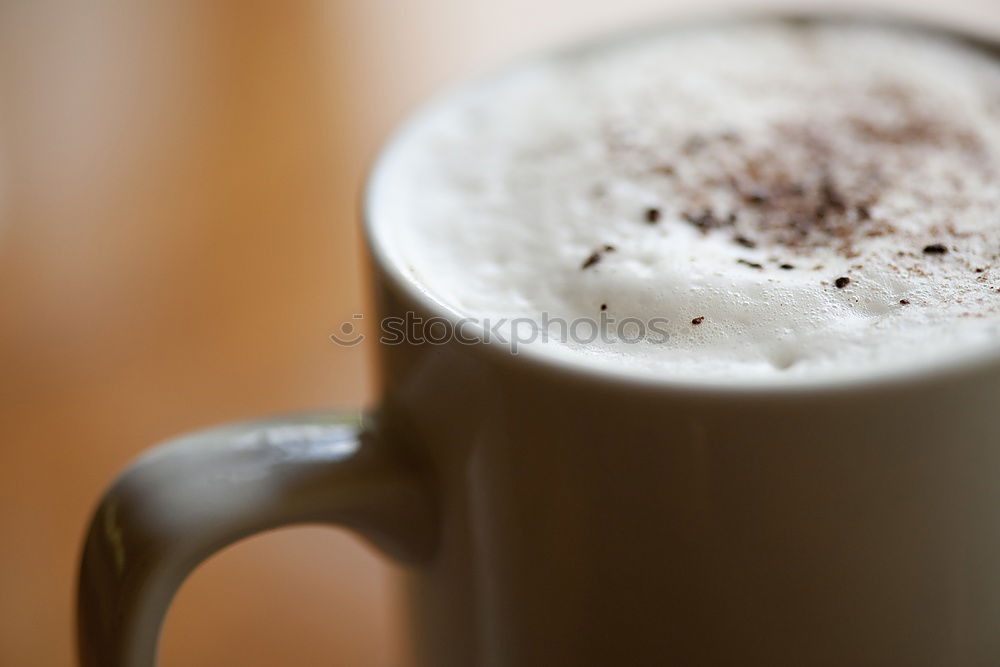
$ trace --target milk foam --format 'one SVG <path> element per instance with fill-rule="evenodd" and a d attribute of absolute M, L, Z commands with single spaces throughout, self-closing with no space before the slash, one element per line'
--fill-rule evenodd
<path fill-rule="evenodd" d="M 385 248 L 432 296 L 462 314 L 475 318 L 637 319 L 645 323 L 655 318 L 665 335 L 628 340 L 536 342 L 549 353 L 673 377 L 748 377 L 830 374 L 912 364 L 1000 341 L 1000 67 L 988 56 L 947 38 L 904 29 L 845 23 L 802 25 L 766 21 L 684 28 L 536 61 L 439 101 L 412 123 L 385 156 L 373 183 L 371 213 Z"/>

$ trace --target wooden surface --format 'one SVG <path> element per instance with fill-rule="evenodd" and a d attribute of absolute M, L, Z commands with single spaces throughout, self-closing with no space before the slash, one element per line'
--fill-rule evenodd
<path fill-rule="evenodd" d="M 687 13 L 706 3 L 622 0 L 612 3 L 457 0 L 359 0 L 338 2 L 96 3 L 4 3 L 0 20 L 0 664 L 21 667 L 72 665 L 72 600 L 77 551 L 88 515 L 105 484 L 141 449 L 177 432 L 256 414 L 332 406 L 358 407 L 374 399 L 368 370 L 371 348 L 336 348 L 326 336 L 366 304 L 354 205 L 365 166 L 386 132 L 408 107 L 445 82 L 549 42 L 654 16 Z M 391 570 L 345 532 L 299 527 L 248 540 L 215 557 L 194 574 L 179 594 L 164 629 L 162 665 L 188 667 L 300 665 L 404 665 L 391 598 Z M 923 10 L 990 27 L 1000 25 L 994 0 L 966 1 Z"/>

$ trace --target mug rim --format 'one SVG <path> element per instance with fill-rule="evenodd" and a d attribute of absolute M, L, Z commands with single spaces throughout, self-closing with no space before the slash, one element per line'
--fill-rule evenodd
<path fill-rule="evenodd" d="M 367 170 L 359 199 L 363 239 L 378 271 L 398 293 L 424 311 L 458 326 L 467 316 L 438 297 L 390 255 L 386 238 L 380 235 L 373 215 L 377 179 L 393 150 L 419 120 L 432 113 L 437 106 L 455 96 L 534 61 L 604 47 L 668 31 L 723 24 L 774 21 L 797 23 L 853 23 L 901 28 L 956 39 L 1000 59 L 1000 34 L 989 34 L 935 20 L 929 20 L 876 10 L 814 11 L 751 10 L 669 19 L 625 28 L 551 47 L 508 61 L 484 73 L 470 75 L 440 89 L 409 111 L 384 140 Z M 574 381 L 603 383 L 664 392 L 755 395 L 772 394 L 835 393 L 953 380 L 980 373 L 1000 375 L 1000 341 L 988 346 L 962 350 L 913 365 L 897 364 L 875 370 L 857 370 L 838 374 L 794 375 L 778 374 L 736 378 L 659 375 L 643 370 L 630 370 L 605 364 L 582 361 L 529 345 L 514 353 L 505 342 L 479 337 L 468 349 L 488 355 L 497 363 L 518 365 L 523 372 L 531 367 L 542 373 L 559 373 Z"/>

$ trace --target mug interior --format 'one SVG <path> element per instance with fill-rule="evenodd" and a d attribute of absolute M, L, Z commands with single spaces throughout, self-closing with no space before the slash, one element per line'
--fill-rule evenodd
<path fill-rule="evenodd" d="M 1000 373 L 1000 340 L 970 349 L 958 347 L 922 360 L 907 360 L 873 369 L 859 368 L 835 374 L 823 373 L 796 375 L 778 373 L 729 379 L 663 375 L 637 371 L 609 364 L 591 363 L 576 355 L 554 353 L 549 345 L 524 346 L 515 355 L 504 341 L 482 336 L 482 330 L 472 330 L 479 343 L 467 347 L 472 353 L 487 355 L 493 363 L 530 365 L 541 373 L 560 373 L 577 381 L 612 382 L 653 389 L 719 393 L 797 393 L 805 391 L 840 391 L 904 383 L 931 382 L 973 373 Z M 464 96 L 478 93 L 505 75 L 520 68 L 517 62 L 493 73 L 461 83 L 434 96 L 399 126 L 373 163 L 362 197 L 362 218 L 366 242 L 380 276 L 423 317 L 440 317 L 469 332 L 465 314 L 438 296 L 409 269 L 386 216 L 379 214 L 381 201 L 392 196 L 387 172 L 401 144 L 423 123 Z M 597 50 L 672 30 L 757 21 L 803 23 L 832 22 L 894 27 L 944 36 L 961 41 L 1000 60 L 1000 40 L 953 28 L 874 14 L 828 13 L 813 14 L 791 13 L 756 13 L 735 17 L 731 16 L 669 22 L 665 25 L 647 26 L 585 41 L 528 58 L 526 64 L 549 57 Z"/>

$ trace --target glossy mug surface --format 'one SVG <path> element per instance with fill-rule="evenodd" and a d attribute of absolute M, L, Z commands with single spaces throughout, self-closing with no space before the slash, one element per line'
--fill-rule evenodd
<path fill-rule="evenodd" d="M 172 594 L 194 565 L 227 544 L 257 531 L 301 521 L 349 525 L 405 565 L 414 662 L 422 667 L 582 667 L 616 665 L 988 665 L 1000 662 L 1000 349 L 954 358 L 945 363 L 839 379 L 801 377 L 781 383 L 670 380 L 591 367 L 541 353 L 513 355 L 505 345 L 453 341 L 435 345 L 406 342 L 378 348 L 382 400 L 364 419 L 341 415 L 306 415 L 222 427 L 160 445 L 122 475 L 99 506 L 84 549 L 79 590 L 79 656 L 86 667 L 137 667 L 153 664 L 159 627 Z M 379 318 L 456 318 L 385 252 L 376 220 L 367 220 Z"/>

